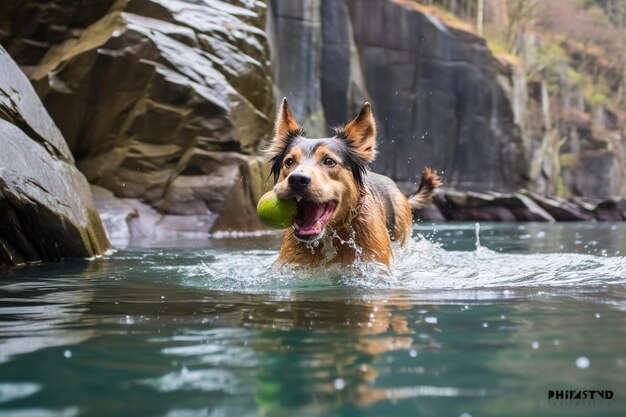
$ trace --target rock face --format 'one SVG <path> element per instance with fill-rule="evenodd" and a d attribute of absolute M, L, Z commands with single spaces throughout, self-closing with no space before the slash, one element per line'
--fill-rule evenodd
<path fill-rule="evenodd" d="M 327 135 L 325 127 L 344 123 L 355 115 L 365 99 L 372 102 L 379 131 L 379 154 L 373 169 L 396 179 L 408 192 L 412 191 L 423 166 L 428 164 L 443 172 L 446 185 L 467 190 L 512 191 L 526 184 L 528 166 L 521 133 L 515 123 L 511 104 L 501 83 L 496 64 L 483 39 L 466 32 L 448 27 L 434 17 L 420 12 L 411 1 L 390 0 L 370 1 L 353 0 L 314 1 L 271 0 L 272 29 L 275 37 L 274 57 L 277 83 L 281 94 L 289 98 L 296 116 L 313 135 Z"/>
<path fill-rule="evenodd" d="M 25 0 L 9 0 L 1 2 L 0 11 L 0 41 L 6 48 L 9 53 L 18 63 L 21 67 L 27 71 L 38 64 L 51 46 L 62 42 L 69 37 L 76 37 L 83 29 L 102 17 L 113 4 L 115 0 L 85 0 L 67 1 Z"/>
<path fill-rule="evenodd" d="M 30 262 L 89 257 L 100 254 L 111 247 L 94 206 L 87 179 L 75 168 L 73 158 L 60 132 L 47 113 L 28 80 L 4 49 L 0 47 L 0 219 L 0 264 L 19 264 Z"/>
<path fill-rule="evenodd" d="M 95 8 L 103 13 L 97 19 L 88 6 L 66 12 L 73 17 L 57 17 L 46 23 L 51 9 L 61 15 L 65 1 L 45 2 L 24 0 L 25 5 L 41 5 L 35 10 L 48 10 L 41 19 L 43 28 L 30 34 L 13 33 L 9 42 L 19 59 L 30 60 L 29 54 L 20 55 L 20 47 L 42 32 L 48 33 L 53 21 L 61 20 L 71 27 L 65 41 L 51 46 L 29 74 L 40 96 L 65 137 L 79 168 L 91 182 L 109 189 L 119 198 L 133 198 L 146 202 L 163 215 L 193 216 L 198 221 L 192 226 L 187 219 L 180 219 L 180 232 L 192 227 L 206 231 L 255 229 L 260 227 L 255 214 L 255 202 L 262 193 L 265 179 L 263 160 L 257 155 L 272 129 L 274 106 L 268 47 L 264 30 L 266 5 L 256 1 L 192 2 L 180 0 L 133 0 L 115 2 L 110 9 Z"/>

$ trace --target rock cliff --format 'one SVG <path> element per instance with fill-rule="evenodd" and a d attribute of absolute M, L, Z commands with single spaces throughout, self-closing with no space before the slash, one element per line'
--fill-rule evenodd
<path fill-rule="evenodd" d="M 94 206 L 89 186 L 84 176 L 74 167 L 74 160 L 60 132 L 46 111 L 26 77 L 4 49 L 0 47 L 0 219 L 0 264 L 14 265 L 31 262 L 90 257 L 101 254 L 111 247 Z"/>
<path fill-rule="evenodd" d="M 50 29 L 59 20 L 65 25 L 66 37 L 52 38 L 39 62 L 30 69 L 30 78 L 66 139 L 79 167 L 90 182 L 109 189 L 119 198 L 134 198 L 145 202 L 164 216 L 164 228 L 173 231 L 249 230 L 260 227 L 255 214 L 255 202 L 261 194 L 265 175 L 259 149 L 271 132 L 274 106 L 267 40 L 264 31 L 266 6 L 259 1 L 191 2 L 179 0 L 134 0 L 111 3 L 110 8 L 85 6 L 65 9 L 62 1 L 46 2 L 35 0 L 22 2 L 40 14 L 31 23 L 42 27 L 29 33 L 13 29 L 6 42 L 23 65 L 32 65 L 39 50 L 32 52 L 22 45 L 48 41 Z M 12 14 L 18 22 L 23 12 L 18 8 Z M 103 14 L 98 17 L 93 14 L 98 10 Z"/>

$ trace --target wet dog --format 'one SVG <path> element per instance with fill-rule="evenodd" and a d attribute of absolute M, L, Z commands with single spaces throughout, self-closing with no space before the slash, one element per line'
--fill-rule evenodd
<path fill-rule="evenodd" d="M 276 120 L 275 135 L 268 149 L 274 183 L 274 192 L 280 199 L 296 199 L 298 206 L 298 215 L 292 227 L 285 232 L 277 263 L 307 266 L 318 266 L 330 263 L 351 264 L 357 259 L 389 265 L 392 258 L 391 241 L 397 241 L 403 245 L 409 240 L 412 229 L 412 209 L 422 208 L 432 200 L 435 188 L 443 184 L 435 171 L 425 167 L 417 193 L 408 199 L 390 178 L 371 172 L 369 166 L 376 156 L 376 130 L 370 104 L 366 102 L 358 116 L 342 128 L 337 128 L 331 138 L 311 139 L 305 137 L 305 133 L 294 119 L 286 99 L 284 98 Z"/>

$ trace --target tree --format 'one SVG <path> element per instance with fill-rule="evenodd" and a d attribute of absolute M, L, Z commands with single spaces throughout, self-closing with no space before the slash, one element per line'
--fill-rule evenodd
<path fill-rule="evenodd" d="M 515 54 L 520 54 L 523 43 L 518 42 L 518 34 L 527 32 L 534 23 L 536 18 L 539 1 L 537 0 L 506 0 L 507 9 L 507 13 L 509 21 L 509 25 L 507 29 L 506 38 L 506 43 L 509 50 L 510 51 Z"/>

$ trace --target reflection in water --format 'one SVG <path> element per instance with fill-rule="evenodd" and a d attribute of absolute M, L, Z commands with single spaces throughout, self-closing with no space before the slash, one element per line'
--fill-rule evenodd
<path fill-rule="evenodd" d="M 414 344 L 406 317 L 395 310 L 399 308 L 407 308 L 406 303 L 381 300 L 351 302 L 310 300 L 300 300 L 296 298 L 280 304 L 278 309 L 274 306 L 256 309 L 244 319 L 245 325 L 264 328 L 262 339 L 272 342 L 256 343 L 255 350 L 262 358 L 257 380 L 257 391 L 255 397 L 260 415 L 323 415 L 346 401 L 360 406 L 370 403 L 378 391 L 369 385 L 379 377 L 376 361 L 379 357 L 389 352 L 398 351 L 417 352 L 418 346 Z M 395 298 L 396 294 L 390 293 L 390 297 Z"/>
<path fill-rule="evenodd" d="M 612 403 L 556 409 L 546 401 L 547 389 L 598 388 L 620 390 L 626 368 L 626 292 L 621 258 L 567 254 L 545 255 L 502 254 L 483 248 L 466 253 L 451 239 L 452 252 L 419 240 L 399 261 L 401 273 L 394 276 L 350 276 L 333 269 L 305 276 L 271 269 L 275 250 L 161 249 L 151 248 L 121 251 L 109 258 L 87 263 L 12 269 L 0 283 L 0 415 L 39 415 L 306 416 L 520 415 L 588 415 L 599 410 L 605 415 L 624 415 L 626 402 L 618 395 Z M 490 248 L 505 233 L 486 224 L 481 230 L 481 243 Z M 473 225 L 445 231 L 474 234 Z M 580 356 L 589 360 L 589 368 L 582 369 L 575 364 Z M 512 247 L 525 238 L 508 231 Z M 598 244 L 599 250 L 617 251 L 616 247 Z M 546 236 L 552 236 L 550 226 L 543 226 Z"/>
<path fill-rule="evenodd" d="M 7 269 L 7 281 L 2 287 L 2 298 L 0 302 L 0 315 L 3 319 L 0 329 L 0 363 L 7 361 L 15 354 L 35 351 L 48 347 L 76 344 L 94 335 L 94 329 L 76 328 L 76 324 L 80 321 L 84 310 L 83 306 L 91 300 L 92 290 L 75 283 L 75 277 L 88 274 L 90 268 L 88 262 L 69 263 L 66 268 L 55 265 L 41 265 L 31 268 L 24 268 L 29 270 L 60 277 L 50 281 L 41 280 L 12 282 L 10 279 L 20 277 L 20 269 Z M 63 279 L 64 274 L 74 277 L 70 279 Z"/>

